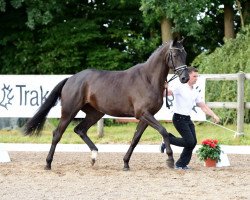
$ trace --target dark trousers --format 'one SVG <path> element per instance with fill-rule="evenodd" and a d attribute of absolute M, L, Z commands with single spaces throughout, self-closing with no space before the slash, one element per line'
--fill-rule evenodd
<path fill-rule="evenodd" d="M 181 138 L 177 137 L 173 136 L 175 135 L 170 134 L 170 144 L 176 145 L 177 146 L 184 147 L 179 159 L 177 160 L 176 165 L 176 166 L 181 167 L 188 165 L 191 159 L 193 150 L 195 147 L 197 143 L 197 140 L 195 131 L 195 127 L 189 116 L 174 114 L 173 117 L 173 123 L 176 129 L 182 137 Z"/>

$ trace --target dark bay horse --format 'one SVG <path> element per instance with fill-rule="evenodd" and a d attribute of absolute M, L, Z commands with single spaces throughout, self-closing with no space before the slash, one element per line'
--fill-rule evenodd
<path fill-rule="evenodd" d="M 178 75 L 181 82 L 185 83 L 190 79 L 187 71 L 186 60 L 186 52 L 181 42 L 176 39 L 162 45 L 154 51 L 145 63 L 138 64 L 124 71 L 101 71 L 89 69 L 80 72 L 60 82 L 51 92 L 46 100 L 39 109 L 37 113 L 24 125 L 24 135 L 38 135 L 42 129 L 47 115 L 52 107 L 54 106 L 59 98 L 61 99 L 61 118 L 57 127 L 53 132 L 53 137 L 51 147 L 46 160 L 46 165 L 45 169 L 51 169 L 51 165 L 56 147 L 69 123 L 73 120 L 77 113 L 81 110 L 87 115 L 74 129 L 75 133 L 79 135 L 88 146 L 92 152 L 92 166 L 95 162 L 98 150 L 87 134 L 88 129 L 106 114 L 117 117 L 134 117 L 139 120 L 135 133 L 130 146 L 126 154 L 123 159 L 124 163 L 124 170 L 129 170 L 129 161 L 133 151 L 140 139 L 144 131 L 148 125 L 157 130 L 162 136 L 166 145 L 166 154 L 168 155 L 167 164 L 170 168 L 174 166 L 173 152 L 170 146 L 169 138 L 169 134 L 166 130 L 153 116 L 162 108 L 163 101 L 164 83 L 167 77 L 170 68 Z"/>

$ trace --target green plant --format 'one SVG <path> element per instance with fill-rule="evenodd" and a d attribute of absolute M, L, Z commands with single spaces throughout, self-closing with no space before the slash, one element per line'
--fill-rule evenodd
<path fill-rule="evenodd" d="M 235 39 L 226 40 L 224 45 L 217 48 L 212 52 L 206 51 L 197 56 L 191 65 L 198 67 L 200 74 L 224 74 L 237 73 L 241 71 L 246 73 L 250 73 L 250 61 L 249 57 L 250 51 L 250 25 L 246 25 L 237 35 Z M 227 81 L 208 81 L 206 85 L 206 102 L 237 102 L 237 85 L 236 81 Z M 216 112 L 220 117 L 223 124 L 232 123 L 236 123 L 237 115 L 236 110 L 232 109 L 226 109 L 216 109 Z M 244 85 L 245 89 L 244 91 L 245 93 L 244 101 L 247 102 L 250 100 L 250 86 L 249 81 L 245 81 Z M 249 124 L 250 120 L 250 110 L 246 109 L 244 117 L 244 122 Z"/>
<path fill-rule="evenodd" d="M 221 151 L 220 145 L 218 144 L 218 140 L 208 139 L 202 141 L 202 145 L 197 151 L 198 158 L 202 161 L 204 161 L 208 159 L 209 158 L 213 160 L 220 161 L 220 157 Z"/>

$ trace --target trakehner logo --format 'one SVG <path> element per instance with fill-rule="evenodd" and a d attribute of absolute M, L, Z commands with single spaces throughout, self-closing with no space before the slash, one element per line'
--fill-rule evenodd
<path fill-rule="evenodd" d="M 11 101 L 14 97 L 13 93 L 12 95 L 12 90 L 14 89 L 10 88 L 10 85 L 7 86 L 4 84 L 2 89 L 1 89 L 3 92 L 2 101 L 1 99 L 0 106 L 1 106 L 5 108 L 7 111 L 8 109 L 7 105 L 8 107 L 8 105 L 12 105 Z"/>

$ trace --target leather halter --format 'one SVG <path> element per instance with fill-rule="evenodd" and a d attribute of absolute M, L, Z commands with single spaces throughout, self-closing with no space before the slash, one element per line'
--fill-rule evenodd
<path fill-rule="evenodd" d="M 186 51 L 184 49 L 184 47 L 180 48 L 173 47 L 169 49 L 170 53 L 169 51 L 168 61 L 169 63 L 169 59 L 170 60 L 174 69 L 172 70 L 174 70 L 174 74 L 172 78 L 168 81 L 166 79 L 167 83 L 168 83 L 176 78 L 177 78 L 178 74 L 178 73 L 181 75 L 186 68 L 187 70 L 187 65 L 183 65 L 176 67 L 175 66 L 173 60 L 172 54 L 172 50 L 178 50 L 182 52 L 182 51 Z M 180 71 L 181 71 L 180 74 L 179 71 Z"/>
<path fill-rule="evenodd" d="M 180 50 L 182 53 L 183 49 L 185 52 L 184 47 L 180 48 L 177 48 L 173 47 L 169 49 L 170 53 L 169 51 L 168 61 L 169 63 L 169 59 L 171 59 L 172 65 L 174 69 L 173 68 L 174 72 L 174 74 L 169 81 L 168 79 L 167 81 L 167 76 L 166 79 L 167 83 L 168 83 L 178 77 L 178 73 L 180 76 L 186 68 L 187 70 L 187 65 L 183 65 L 176 67 L 175 66 L 173 61 L 172 52 L 171 50 Z M 169 110 L 170 108 L 170 106 L 168 102 L 167 97 L 168 91 L 166 87 L 166 106 Z M 181 71 L 180 73 L 178 72 Z"/>

